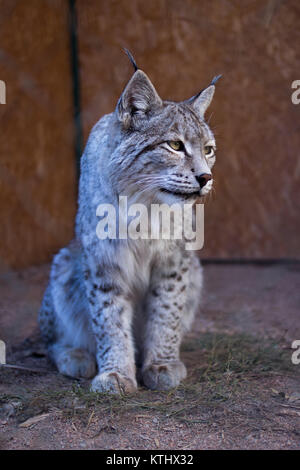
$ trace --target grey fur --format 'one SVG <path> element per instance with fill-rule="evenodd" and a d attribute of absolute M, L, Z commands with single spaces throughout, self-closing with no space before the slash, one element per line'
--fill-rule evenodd
<path fill-rule="evenodd" d="M 202 282 L 202 273 L 198 258 L 194 252 L 185 251 L 183 240 L 99 240 L 96 235 L 97 218 L 96 209 L 100 203 L 111 203 L 117 208 L 119 195 L 125 195 L 131 203 L 142 202 L 148 206 L 153 203 L 182 204 L 187 201 L 195 203 L 199 195 L 206 195 L 212 187 L 212 179 L 201 190 L 196 176 L 210 172 L 215 160 L 215 154 L 205 157 L 204 146 L 208 144 L 215 148 L 214 136 L 203 117 L 215 89 L 212 84 L 195 98 L 179 103 L 161 100 L 146 74 L 137 69 L 126 87 L 114 112 L 101 118 L 92 130 L 81 161 L 81 175 L 79 189 L 79 205 L 76 220 L 76 239 L 54 257 L 49 280 L 39 315 L 39 324 L 51 357 L 61 373 L 74 377 L 93 377 L 92 387 L 94 391 L 117 393 L 134 391 L 137 387 L 136 364 L 141 368 L 141 376 L 145 385 L 152 389 L 168 389 L 177 385 L 186 375 L 186 370 L 179 356 L 180 343 L 184 334 L 190 326 L 199 304 Z M 184 143 L 184 151 L 174 151 L 167 142 L 179 140 Z"/>

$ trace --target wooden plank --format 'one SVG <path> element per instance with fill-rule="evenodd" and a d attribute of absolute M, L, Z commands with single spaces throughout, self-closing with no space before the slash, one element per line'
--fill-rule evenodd
<path fill-rule="evenodd" d="M 70 58 L 68 2 L 56 0 L 47 1 L 29 0 L 25 2 L 5 0 L 0 0 L 0 79 L 6 82 L 6 105 L 0 105 L 0 127 L 1 131 L 0 156 L 0 212 L 1 216 L 0 233 L 0 268 L 21 267 L 50 260 L 52 254 L 72 238 L 76 201 L 72 83 Z"/>

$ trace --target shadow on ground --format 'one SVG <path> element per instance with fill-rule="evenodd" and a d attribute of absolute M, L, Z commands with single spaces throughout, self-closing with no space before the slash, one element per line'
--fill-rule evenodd
<path fill-rule="evenodd" d="M 8 362 L 43 370 L 39 373 L 18 370 L 0 369 L 0 447 L 7 449 L 82 449 L 289 449 L 299 448 L 300 439 L 299 417 L 300 413 L 300 367 L 291 363 L 291 341 L 300 339 L 298 310 L 300 304 L 299 271 L 291 266 L 262 267 L 246 266 L 205 266 L 206 282 L 202 312 L 197 316 L 192 333 L 187 336 L 182 347 L 182 357 L 188 368 L 188 377 L 178 388 L 169 392 L 153 392 L 140 387 L 137 393 L 128 397 L 114 397 L 89 393 L 88 381 L 69 379 L 58 374 L 49 362 L 36 328 L 37 311 L 47 279 L 48 267 L 32 268 L 23 272 L 2 275 L 0 335 L 8 344 Z"/>

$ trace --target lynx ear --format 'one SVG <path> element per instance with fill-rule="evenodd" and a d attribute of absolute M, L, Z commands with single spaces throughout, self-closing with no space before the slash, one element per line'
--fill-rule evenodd
<path fill-rule="evenodd" d="M 222 75 L 217 75 L 219 76 L 214 77 L 210 85 L 199 93 L 188 100 L 186 101 L 192 106 L 196 112 L 200 117 L 202 120 L 204 117 L 204 115 L 212 100 L 215 90 L 215 84 L 217 81 L 221 76 Z"/>
<path fill-rule="evenodd" d="M 143 117 L 151 111 L 161 106 L 162 105 L 162 101 L 155 89 L 150 80 L 144 72 L 138 69 L 131 78 L 119 100 L 117 107 L 118 116 L 121 122 L 122 121 L 125 128 L 129 128 L 132 118 Z"/>

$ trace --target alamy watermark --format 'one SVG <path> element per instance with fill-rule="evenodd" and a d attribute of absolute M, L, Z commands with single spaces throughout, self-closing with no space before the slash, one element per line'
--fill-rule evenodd
<path fill-rule="evenodd" d="M 291 97 L 291 100 L 293 104 L 298 105 L 300 102 L 300 80 L 294 80 L 291 85 L 291 88 L 296 90 L 292 93 Z"/>
<path fill-rule="evenodd" d="M 0 364 L 6 364 L 6 345 L 4 341 L 2 340 L 0 340 Z"/>
<path fill-rule="evenodd" d="M 299 365 L 300 363 L 300 340 L 294 340 L 291 346 L 292 349 L 296 349 L 295 350 L 292 354 L 291 361 L 294 365 Z"/>
<path fill-rule="evenodd" d="M 6 104 L 6 85 L 4 81 L 2 80 L 0 80 L 0 104 Z"/>
<path fill-rule="evenodd" d="M 96 234 L 100 240 L 108 239 L 155 240 L 184 240 L 186 250 L 199 250 L 203 248 L 204 240 L 204 205 L 187 203 L 182 205 L 177 203 L 171 205 L 165 204 L 151 204 L 150 207 L 140 203 L 132 204 L 128 206 L 128 201 L 126 196 L 120 196 L 117 209 L 113 204 L 99 204 L 96 211 L 96 215 L 101 218 L 96 227 Z"/>

